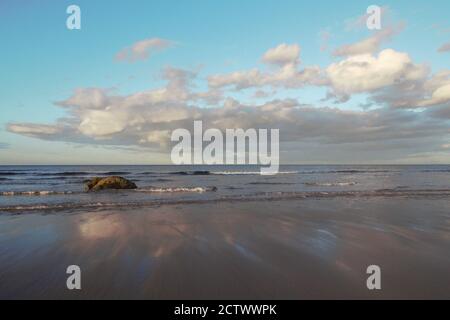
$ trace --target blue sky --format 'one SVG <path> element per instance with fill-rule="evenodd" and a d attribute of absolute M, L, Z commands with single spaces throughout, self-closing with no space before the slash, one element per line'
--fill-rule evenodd
<path fill-rule="evenodd" d="M 77 125 L 87 119 L 76 108 L 56 106 L 55 102 L 68 100 L 78 88 L 100 88 L 121 97 L 164 87 L 167 81 L 161 78 L 163 68 L 178 68 L 195 72 L 196 76 L 191 83 L 194 92 L 207 91 L 211 88 L 208 79 L 211 75 L 223 75 L 256 68 L 263 71 L 271 69 L 260 60 L 264 53 L 281 44 L 298 45 L 300 49 L 300 68 L 307 66 L 318 66 L 323 70 L 347 58 L 332 56 L 335 49 L 371 37 L 375 32 L 353 24 L 374 1 L 234 1 L 91 1 L 8 0 L 0 2 L 0 36 L 2 40 L 0 87 L 0 164 L 153 163 L 167 162 L 165 147 L 136 142 L 129 136 L 120 136 L 120 132 L 101 136 L 81 131 L 80 136 L 59 138 L 63 131 L 52 130 L 52 135 L 28 131 L 23 127 L 30 124 L 55 124 L 62 118 L 71 118 L 70 130 L 77 131 Z M 378 3 L 380 7 L 387 8 L 382 20 L 384 28 L 403 26 L 390 40 L 384 41 L 373 55 L 386 48 L 407 54 L 414 64 L 427 65 L 431 70 L 417 82 L 431 80 L 435 74 L 450 69 L 450 52 L 437 52 L 441 46 L 450 42 L 449 1 L 397 1 Z M 297 100 L 300 105 L 308 105 L 318 109 L 333 108 L 358 113 L 363 111 L 361 105 L 389 88 L 385 86 L 352 92 L 350 99 L 339 103 L 324 99 L 327 93 L 336 89 L 326 85 L 286 86 L 277 84 L 240 90 L 222 88 L 222 97 L 214 102 L 186 101 L 186 106 L 213 108 L 222 106 L 229 97 L 246 106 L 252 104 L 256 107 L 274 101 Z M 429 129 L 422 128 L 427 136 L 422 149 L 418 146 L 406 147 L 418 138 L 413 135 L 400 141 L 401 148 L 393 147 L 400 133 L 396 132 L 388 142 L 379 138 L 376 146 L 382 155 L 374 160 L 372 151 L 355 162 L 400 163 L 431 162 L 450 163 L 449 149 L 444 141 L 448 119 L 442 120 L 433 127 L 442 126 L 442 131 L 431 134 Z M 360 152 L 360 145 L 349 146 L 353 141 L 335 143 L 324 138 L 325 133 L 319 131 L 315 138 L 303 132 L 285 143 L 290 144 L 300 141 L 304 143 L 286 154 L 286 162 L 354 162 L 352 157 L 347 158 L 341 153 Z M 157 38 L 170 40 L 170 47 L 152 52 L 149 58 L 131 63 L 114 59 L 118 52 L 142 40 Z M 445 79 L 409 108 L 401 108 L 402 116 L 411 119 L 404 112 L 428 114 L 436 110 L 447 115 L 448 101 L 441 101 L 426 108 L 418 108 L 436 89 L 443 93 L 447 83 Z M 82 30 L 67 30 L 66 25 L 66 7 L 76 3 L 81 9 Z M 394 107 L 378 100 L 371 108 L 393 111 Z M 254 98 L 253 93 L 258 90 L 270 93 L 270 97 Z M 331 143 L 335 146 L 327 155 L 325 146 Z M 22 124 L 21 130 L 12 129 L 11 124 Z M 305 153 L 317 152 L 315 157 L 304 157 Z M 430 150 L 430 139 L 435 142 L 435 148 Z M 416 123 L 404 130 L 414 130 Z M 421 118 L 422 123 L 432 123 Z M 283 124 L 279 130 L 283 135 Z"/>

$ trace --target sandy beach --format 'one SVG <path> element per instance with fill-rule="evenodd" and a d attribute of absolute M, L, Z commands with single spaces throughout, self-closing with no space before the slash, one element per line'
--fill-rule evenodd
<path fill-rule="evenodd" d="M 310 199 L 286 201 L 233 202 L 184 205 L 167 205 L 134 209 L 18 214 L 0 214 L 0 298 L 67 299 L 119 299 L 301 299 L 324 298 L 328 299 L 367 298 L 371 299 L 424 298 L 450 299 L 450 217 L 448 199 L 373 198 Z M 382 272 L 382 290 L 369 291 L 366 286 L 366 267 L 373 264 L 380 265 Z M 80 266 L 82 273 L 82 289 L 70 291 L 66 287 L 66 267 L 73 264 Z"/>

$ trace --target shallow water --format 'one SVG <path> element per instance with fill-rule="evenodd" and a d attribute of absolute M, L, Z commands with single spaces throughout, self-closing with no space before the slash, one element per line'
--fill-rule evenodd
<path fill-rule="evenodd" d="M 280 167 L 280 174 L 273 176 L 260 176 L 259 166 L 0 166 L 0 212 L 13 212 L 17 213 L 47 210 L 68 210 L 105 207 L 129 207 L 209 201 L 239 201 L 288 199 L 318 197 L 398 196 L 403 197 L 447 197 L 450 192 L 450 165 L 398 166 L 372 166 L 360 165 L 334 166 L 326 165 L 318 166 L 293 165 Z M 96 193 L 85 193 L 83 189 L 83 181 L 93 176 L 121 175 L 135 182 L 140 189 L 134 190 L 109 191 Z"/>

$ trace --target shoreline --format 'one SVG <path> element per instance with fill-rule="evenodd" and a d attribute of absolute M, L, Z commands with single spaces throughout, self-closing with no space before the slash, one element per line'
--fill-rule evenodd
<path fill-rule="evenodd" d="M 450 189 L 398 190 L 400 189 L 384 189 L 380 190 L 348 191 L 317 191 L 295 192 L 268 192 L 264 194 L 259 194 L 240 196 L 225 196 L 220 198 L 202 199 L 185 199 L 173 200 L 157 199 L 147 202 L 111 203 L 94 202 L 92 203 L 64 203 L 52 205 L 39 204 L 18 206 L 0 207 L 0 214 L 5 213 L 11 213 L 24 214 L 32 212 L 48 211 L 55 212 L 70 210 L 105 209 L 118 209 L 125 208 L 142 209 L 155 207 L 181 205 L 195 205 L 221 203 L 233 203 L 263 201 L 265 202 L 310 200 L 348 198 L 351 199 L 389 198 L 434 199 L 441 199 L 450 198 Z M 43 194 L 33 193 L 21 196 L 32 197 L 44 197 L 62 195 L 70 195 L 75 193 L 69 192 L 62 192 L 54 194 L 45 194 L 47 191 Z M 114 190 L 108 190 L 102 194 L 114 195 Z M 4 194 L 0 194 L 0 197 L 10 197 L 14 195 Z M 85 192 L 80 192 L 77 194 L 85 194 Z M 208 191 L 193 193 L 204 193 Z M 143 191 L 136 190 L 138 193 Z"/>
<path fill-rule="evenodd" d="M 0 241 L 5 244 L 0 250 L 0 284 L 0 299 L 24 298 L 39 299 L 230 299 L 372 299 L 429 298 L 450 299 L 450 258 L 447 253 L 450 248 L 448 199 L 374 198 L 324 198 L 271 202 L 227 202 L 126 209 L 76 212 L 68 211 L 61 214 L 38 213 L 22 215 L 0 215 Z M 366 266 L 378 263 L 382 270 L 382 290 L 376 292 L 366 289 Z M 69 291 L 65 287 L 67 265 L 78 264 L 82 271 L 82 291 Z"/>

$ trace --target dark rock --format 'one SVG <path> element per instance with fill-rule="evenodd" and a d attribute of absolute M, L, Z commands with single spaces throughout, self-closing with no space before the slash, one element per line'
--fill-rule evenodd
<path fill-rule="evenodd" d="M 98 191 L 106 189 L 135 189 L 137 188 L 136 184 L 122 177 L 116 176 L 111 176 L 109 177 L 105 177 L 103 178 L 99 177 L 95 177 L 86 183 L 85 186 L 86 191 Z"/>
<path fill-rule="evenodd" d="M 91 179 L 83 181 L 85 184 L 85 191 L 89 191 L 103 178 L 99 177 L 95 177 Z"/>

